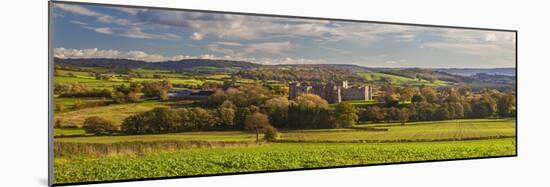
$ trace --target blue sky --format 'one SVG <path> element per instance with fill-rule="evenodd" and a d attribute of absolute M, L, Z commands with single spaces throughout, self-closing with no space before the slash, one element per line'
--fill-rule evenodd
<path fill-rule="evenodd" d="M 515 67 L 515 34 L 511 32 L 489 31 L 410 26 L 303 19 L 295 19 L 181 11 L 73 4 L 54 3 L 53 13 L 54 47 L 54 56 L 65 58 L 123 58 L 141 60 L 152 62 L 193 58 L 241 60 L 264 64 L 307 64 L 318 63 L 353 64 L 370 67 L 490 68 L 501 67 Z"/>

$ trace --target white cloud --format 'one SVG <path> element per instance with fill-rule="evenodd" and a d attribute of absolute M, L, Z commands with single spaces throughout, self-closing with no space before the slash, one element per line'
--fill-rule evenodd
<path fill-rule="evenodd" d="M 100 16 L 103 15 L 99 13 L 88 9 L 81 6 L 76 5 L 64 4 L 55 3 L 53 7 L 58 8 L 71 13 L 86 16 Z"/>
<path fill-rule="evenodd" d="M 242 46 L 242 45 L 241 43 L 233 42 L 216 42 L 216 44 L 228 46 Z"/>
<path fill-rule="evenodd" d="M 142 30 L 140 27 L 132 27 L 124 33 L 118 35 L 131 38 L 146 39 L 159 39 L 168 40 L 181 38 L 178 35 L 166 33 L 164 34 L 157 34 L 147 33 L 143 31 Z"/>
<path fill-rule="evenodd" d="M 485 58 L 489 57 L 494 58 L 499 57 L 504 59 L 508 59 L 508 64 L 513 64 L 514 62 L 509 60 L 515 55 L 515 36 L 513 32 L 491 31 L 472 30 L 460 29 L 435 29 L 436 32 L 440 38 L 439 40 L 426 42 L 421 45 L 422 48 L 433 48 L 445 50 L 454 53 L 466 54 Z"/>
<path fill-rule="evenodd" d="M 101 27 L 103 28 L 96 28 L 95 31 L 99 33 L 106 34 L 113 34 L 113 31 L 111 29 L 106 27 Z"/>
<path fill-rule="evenodd" d="M 118 7 L 114 7 L 108 6 L 108 8 L 109 8 L 120 11 L 126 13 L 130 15 L 134 15 L 138 13 L 139 11 L 143 11 L 143 9 L 135 8 Z"/>
<path fill-rule="evenodd" d="M 221 46 L 217 44 L 211 44 L 207 46 L 207 49 L 212 52 L 219 53 L 227 55 L 234 55 L 237 53 L 232 49 L 226 48 Z"/>
<path fill-rule="evenodd" d="M 246 56 L 250 54 L 261 52 L 275 54 L 279 54 L 285 51 L 289 51 L 295 49 L 297 46 L 289 42 L 268 42 L 260 43 L 246 44 L 242 44 L 234 42 L 217 42 L 214 44 L 209 44 L 207 47 L 208 50 L 215 53 L 220 53 L 225 55 L 240 56 Z"/>
<path fill-rule="evenodd" d="M 100 58 L 123 59 L 141 60 L 143 61 L 154 62 L 170 60 L 179 60 L 183 59 L 194 58 L 190 56 L 179 55 L 173 56 L 165 56 L 158 54 L 151 54 L 141 51 L 136 50 L 132 51 L 125 52 L 121 52 L 117 50 L 107 49 L 109 50 L 102 50 L 97 48 L 81 49 L 74 49 L 58 48 L 54 48 L 54 56 L 60 58 Z"/>
<path fill-rule="evenodd" d="M 427 42 L 422 45 L 423 47 L 432 48 L 445 49 L 451 52 L 467 54 L 483 57 L 491 56 L 512 55 L 515 53 L 510 49 L 504 48 L 498 45 L 491 44 L 473 43 L 468 43 L 462 42 L 464 43 L 441 42 Z"/>
<path fill-rule="evenodd" d="M 291 43 L 287 41 L 288 42 L 269 42 L 253 44 L 246 45 L 243 50 L 247 53 L 261 52 L 272 53 L 280 53 L 284 51 L 288 51 L 293 49 L 297 47 Z"/>
<path fill-rule="evenodd" d="M 69 22 L 79 25 L 90 25 L 88 23 L 77 21 L 74 20 Z"/>
<path fill-rule="evenodd" d="M 148 10 L 136 13 L 136 19 L 140 21 L 155 24 L 165 25 L 173 27 L 183 27 L 204 35 L 211 35 L 225 39 L 243 39 L 248 40 L 272 38 L 287 37 L 313 37 L 321 41 L 337 41 L 346 39 L 352 41 L 370 41 L 375 39 L 379 39 L 381 35 L 389 33 L 400 33 L 419 30 L 419 27 L 410 26 L 364 23 L 355 23 L 321 20 L 293 19 L 269 17 L 235 15 L 215 13 L 205 13 L 174 11 Z"/>
<path fill-rule="evenodd" d="M 322 59 L 317 59 L 297 58 L 292 58 L 288 57 L 286 58 L 277 58 L 275 59 L 271 58 L 267 58 L 259 59 L 254 62 L 267 65 L 286 64 L 325 64 L 328 62 Z"/>
<path fill-rule="evenodd" d="M 397 38 L 398 41 L 409 42 L 409 41 L 413 41 L 415 37 L 415 35 L 413 34 L 398 34 L 400 35 L 396 35 L 395 38 Z"/>
<path fill-rule="evenodd" d="M 160 54 L 153 54 L 138 50 L 123 52 L 111 49 L 103 50 L 97 48 L 81 49 L 54 48 L 54 56 L 58 58 L 99 58 L 122 59 L 140 60 L 149 62 L 174 61 L 185 59 L 206 59 L 227 60 L 246 61 L 255 63 L 271 65 L 278 64 L 312 64 L 327 63 L 325 60 L 321 59 L 293 58 L 288 57 L 286 58 L 264 58 L 258 59 L 254 58 L 238 57 L 228 55 L 222 56 L 218 56 L 211 54 L 203 54 L 195 56 L 185 55 L 164 56 Z"/>
<path fill-rule="evenodd" d="M 190 37 L 190 39 L 195 40 L 201 40 L 203 39 L 204 35 L 198 32 L 194 32 Z"/>

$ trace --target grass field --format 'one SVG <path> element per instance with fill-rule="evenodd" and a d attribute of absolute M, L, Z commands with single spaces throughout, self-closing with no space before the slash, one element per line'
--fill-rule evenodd
<path fill-rule="evenodd" d="M 454 120 L 430 122 L 420 122 L 412 123 L 403 126 L 397 123 L 387 123 L 363 125 L 357 127 L 368 126 L 380 128 L 387 128 L 389 131 L 369 131 L 349 129 L 298 130 L 285 132 L 281 132 L 281 140 L 307 142 L 335 142 L 358 141 L 425 141 L 452 140 L 483 138 L 506 137 L 515 136 L 515 119 L 470 119 L 466 120 Z M 187 141 L 191 140 L 198 141 L 251 141 L 255 140 L 255 134 L 238 131 L 224 131 L 220 132 L 190 132 L 166 134 L 150 135 L 112 136 L 79 137 L 69 138 L 60 138 L 54 141 L 59 142 L 96 143 L 108 143 L 138 141 L 157 141 L 166 140 Z"/>
<path fill-rule="evenodd" d="M 54 97 L 54 103 L 57 105 L 62 103 L 65 108 L 66 109 L 70 109 L 73 107 L 74 107 L 76 101 L 79 100 L 80 100 L 81 104 L 92 103 L 97 102 L 110 101 L 110 99 L 96 98 L 64 98 Z"/>
<path fill-rule="evenodd" d="M 75 129 L 77 128 L 71 129 L 61 129 L 55 128 L 54 131 L 54 136 L 64 136 L 81 135 L 86 135 L 86 132 L 82 129 Z"/>
<path fill-rule="evenodd" d="M 56 183 L 66 183 L 86 181 L 98 181 L 179 176 L 183 176 L 228 173 L 306 168 L 387 163 L 395 163 L 413 161 L 438 160 L 512 155 L 516 154 L 514 139 L 494 139 L 488 140 L 437 142 L 391 143 L 275 143 L 257 147 L 237 148 L 201 148 L 167 152 L 161 152 L 132 156 L 86 157 L 88 156 L 58 157 L 54 159 L 54 179 Z"/>
<path fill-rule="evenodd" d="M 255 141 L 255 134 L 238 131 L 226 131 L 224 132 L 189 132 L 181 133 L 163 134 L 141 135 L 119 136 L 105 136 L 61 138 L 55 139 L 56 142 L 86 143 L 104 143 L 102 144 L 121 142 L 129 142 L 138 141 L 143 142 L 166 141 Z"/>
<path fill-rule="evenodd" d="M 374 126 L 378 128 L 385 128 L 389 131 L 372 131 L 350 130 L 312 130 L 294 131 L 282 134 L 282 140 L 310 141 L 398 141 L 428 141 L 451 140 L 472 139 L 498 137 L 508 137 L 515 136 L 515 119 L 494 120 L 482 119 L 467 120 L 454 120 L 430 122 L 419 122 L 402 125 L 398 123 L 367 125 L 358 125 L 359 127 L 364 126 Z"/>
<path fill-rule="evenodd" d="M 106 89 L 111 90 L 115 85 L 128 84 L 128 82 L 120 81 L 116 81 L 98 80 L 90 78 L 67 77 L 66 77 L 55 77 L 54 80 L 54 84 L 59 84 L 66 83 L 64 84 L 71 83 L 77 83 L 82 84 L 91 88 L 104 89 Z"/>
<path fill-rule="evenodd" d="M 65 112 L 55 114 L 55 119 L 61 119 L 64 124 L 81 125 L 87 117 L 98 116 L 102 117 L 111 121 L 116 125 L 120 125 L 125 118 L 131 115 L 144 112 L 153 109 L 153 108 L 165 106 L 171 102 L 145 101 L 140 103 L 118 104 L 100 107 L 86 108 L 78 110 Z"/>
<path fill-rule="evenodd" d="M 431 83 L 430 81 L 424 80 L 415 79 L 407 77 L 400 76 L 388 74 L 373 72 L 361 72 L 357 74 L 363 77 L 364 78 L 368 81 L 380 81 L 384 79 L 388 80 L 392 83 L 390 84 L 401 85 L 417 85 L 436 86 L 440 86 L 447 85 L 447 82 L 439 80 L 434 81 L 436 82 Z"/>

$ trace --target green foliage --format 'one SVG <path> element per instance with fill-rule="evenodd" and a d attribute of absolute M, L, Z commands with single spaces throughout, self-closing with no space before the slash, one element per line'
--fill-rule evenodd
<path fill-rule="evenodd" d="M 280 138 L 279 134 L 276 128 L 272 127 L 267 127 L 266 129 L 265 127 L 264 134 L 264 139 L 269 142 L 273 142 Z"/>
<path fill-rule="evenodd" d="M 426 100 L 426 98 L 420 94 L 415 94 L 411 99 L 412 103 L 418 103 L 425 102 Z"/>
<path fill-rule="evenodd" d="M 285 97 L 277 97 L 266 101 L 263 107 L 269 117 L 270 123 L 276 127 L 287 127 L 288 113 L 288 108 L 290 104 L 289 100 Z"/>
<path fill-rule="evenodd" d="M 166 99 L 166 95 L 168 91 L 172 89 L 172 85 L 171 81 L 167 80 L 164 80 L 160 81 L 147 81 L 141 82 L 142 87 L 143 85 L 142 91 L 145 97 L 157 97 L 162 99 Z"/>
<path fill-rule="evenodd" d="M 514 139 L 496 139 L 494 140 L 486 140 L 451 142 L 392 143 L 376 144 L 336 143 L 276 143 L 258 147 L 242 148 L 184 149 L 179 151 L 146 153 L 138 157 L 117 156 L 97 158 L 84 156 L 74 157 L 54 157 L 54 179 L 56 183 L 86 182 L 112 180 L 121 180 L 177 176 L 186 176 L 261 171 L 328 167 L 365 164 L 395 163 L 402 162 L 486 157 L 512 155 L 516 155 Z"/>
<path fill-rule="evenodd" d="M 358 119 L 357 110 L 353 105 L 352 105 L 348 103 L 341 103 L 337 105 L 336 106 L 334 113 L 334 122 L 337 128 L 340 127 L 349 127 L 354 126 Z"/>
<path fill-rule="evenodd" d="M 117 130 L 116 126 L 114 126 L 112 122 L 100 117 L 94 116 L 92 117 L 86 118 L 85 122 L 84 120 L 83 128 L 86 132 L 87 133 L 92 133 L 98 135 L 107 135 L 116 132 Z"/>

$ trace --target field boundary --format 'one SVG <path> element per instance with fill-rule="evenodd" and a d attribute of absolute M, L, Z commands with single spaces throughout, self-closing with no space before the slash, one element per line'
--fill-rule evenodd
<path fill-rule="evenodd" d="M 462 138 L 453 138 L 431 139 L 407 139 L 385 140 L 346 140 L 342 141 L 326 140 L 278 140 L 275 142 L 280 143 L 398 143 L 405 142 L 403 143 L 412 142 L 436 142 L 453 141 L 457 141 L 480 140 L 499 139 L 510 138 L 514 138 L 517 136 L 503 136 L 499 135 L 499 136 L 474 137 Z"/>

